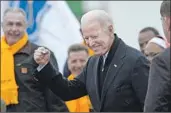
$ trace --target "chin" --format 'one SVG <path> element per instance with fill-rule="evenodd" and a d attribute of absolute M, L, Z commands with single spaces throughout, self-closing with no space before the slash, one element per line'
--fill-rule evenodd
<path fill-rule="evenodd" d="M 96 57 L 97 56 L 100 56 L 104 54 L 100 52 L 95 52 Z"/>

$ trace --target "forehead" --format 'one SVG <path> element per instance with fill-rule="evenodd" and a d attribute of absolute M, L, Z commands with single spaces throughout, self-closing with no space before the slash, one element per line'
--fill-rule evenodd
<path fill-rule="evenodd" d="M 26 19 L 24 15 L 22 13 L 18 12 L 8 12 L 4 17 L 4 21 L 9 22 L 25 22 L 25 18 Z"/>
<path fill-rule="evenodd" d="M 88 53 L 86 51 L 82 50 L 78 51 L 73 51 L 69 53 L 69 58 L 74 59 L 83 58 L 87 58 L 88 57 Z"/>
<path fill-rule="evenodd" d="M 95 32 L 99 32 L 100 29 L 101 31 L 101 26 L 99 22 L 95 21 L 91 21 L 93 22 L 90 22 L 83 26 L 82 26 L 81 30 L 82 29 L 83 34 L 86 33 L 86 34 L 92 32 L 90 33 Z"/>
<path fill-rule="evenodd" d="M 139 41 L 140 43 L 144 43 L 144 42 L 148 41 L 154 37 L 155 37 L 155 34 L 151 31 L 145 31 L 147 32 L 143 32 L 139 34 Z"/>

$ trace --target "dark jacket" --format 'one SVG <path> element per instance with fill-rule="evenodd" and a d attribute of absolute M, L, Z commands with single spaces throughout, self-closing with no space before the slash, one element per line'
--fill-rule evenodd
<path fill-rule="evenodd" d="M 51 63 L 49 63 L 39 72 L 35 71 L 34 75 L 39 81 L 48 85 L 54 93 L 60 97 L 64 100 L 69 100 L 78 98 L 88 94 L 92 103 L 92 105 L 95 111 L 98 112 L 135 112 L 143 111 L 145 97 L 146 95 L 147 86 L 149 70 L 148 62 L 146 58 L 139 51 L 132 48 L 127 45 L 120 39 L 115 55 L 111 59 L 110 64 L 106 73 L 104 83 L 102 87 L 102 93 L 100 98 L 98 81 L 99 77 L 98 73 L 99 69 L 98 70 L 99 60 L 100 56 L 92 56 L 88 61 L 86 66 L 83 71 L 78 77 L 73 80 L 69 81 L 63 78 L 59 71 L 54 70 Z M 109 51 L 108 57 L 111 55 Z M 52 71 L 46 71 L 50 69 Z M 114 47 L 115 49 L 115 44 Z"/>
<path fill-rule="evenodd" d="M 171 112 L 171 70 L 170 65 L 171 61 L 170 56 L 170 48 L 168 48 L 162 53 L 154 58 L 152 61 L 151 70 L 150 68 L 149 82 L 147 94 L 146 98 L 145 103 L 144 111 L 147 112 Z"/>
<path fill-rule="evenodd" d="M 68 64 L 66 60 L 63 71 L 63 76 L 67 78 L 68 78 L 71 73 L 69 69 L 68 68 Z"/>
<path fill-rule="evenodd" d="M 40 111 L 44 112 L 48 112 L 52 111 L 56 112 L 63 111 L 68 111 L 68 110 L 63 101 L 51 92 L 51 90 L 44 84 L 42 84 L 36 81 L 32 75 L 33 72 L 36 68 L 37 67 L 32 64 L 33 63 L 21 64 L 28 60 L 32 54 L 33 54 L 35 49 L 37 49 L 38 46 L 29 42 L 23 47 L 23 48 L 14 55 L 15 65 L 15 76 L 17 84 L 19 87 L 18 91 L 19 93 L 19 104 L 15 105 L 11 105 L 7 106 L 7 112 L 40 112 Z M 54 56 L 52 55 L 51 59 L 51 63 L 57 68 L 58 68 L 58 66 Z"/>

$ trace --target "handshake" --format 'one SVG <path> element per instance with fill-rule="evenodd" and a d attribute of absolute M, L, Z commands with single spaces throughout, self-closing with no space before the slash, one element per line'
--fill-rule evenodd
<path fill-rule="evenodd" d="M 50 58 L 50 51 L 44 47 L 39 47 L 39 48 L 35 50 L 33 57 L 35 61 L 38 65 L 45 65 L 49 62 Z"/>

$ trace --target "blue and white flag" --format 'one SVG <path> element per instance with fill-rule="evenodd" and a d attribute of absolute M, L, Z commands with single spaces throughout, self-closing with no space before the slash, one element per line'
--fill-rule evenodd
<path fill-rule="evenodd" d="M 19 7 L 23 9 L 26 12 L 28 21 L 28 26 L 29 24 L 27 31 L 29 35 L 29 40 L 39 45 L 45 46 L 49 48 L 54 53 L 56 58 L 57 58 L 58 63 L 60 72 L 63 72 L 63 68 L 67 57 L 67 51 L 69 46 L 75 43 L 80 43 L 82 42 L 82 38 L 79 28 L 80 30 L 80 25 L 78 21 L 73 13 L 65 1 L 27 1 L 19 0 L 17 1 L 9 1 L 8 4 L 11 7 Z"/>
<path fill-rule="evenodd" d="M 46 1 L 26 1 L 22 0 L 20 1 L 9 1 L 9 6 L 12 7 L 19 7 L 21 8 L 26 12 L 28 24 L 27 32 L 29 36 L 29 40 L 33 42 L 37 41 L 38 40 L 37 35 L 37 30 L 38 30 L 37 28 L 39 23 L 36 20 L 38 17 L 39 12 L 45 7 Z"/>

